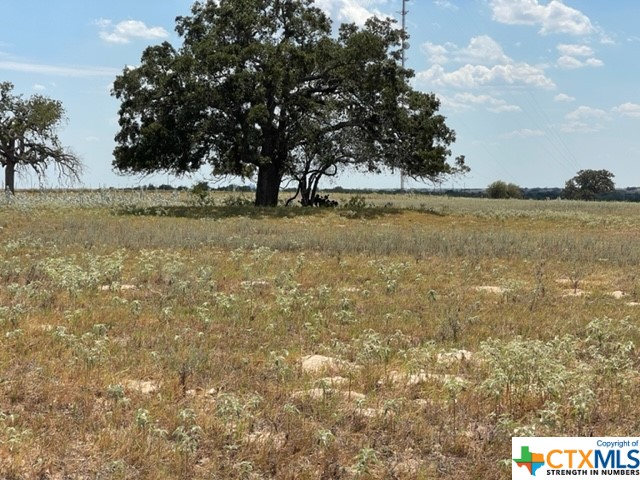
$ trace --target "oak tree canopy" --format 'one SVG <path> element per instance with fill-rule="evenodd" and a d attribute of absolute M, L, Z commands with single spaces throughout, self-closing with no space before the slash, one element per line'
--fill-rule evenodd
<path fill-rule="evenodd" d="M 370 18 L 363 27 L 343 23 L 334 35 L 329 18 L 309 0 L 221 0 L 194 3 L 191 15 L 176 18 L 176 30 L 183 42 L 178 48 L 167 42 L 144 49 L 139 67 L 127 68 L 116 78 L 112 94 L 121 102 L 113 165 L 120 173 L 145 174 L 160 172 L 186 174 L 209 164 L 214 174 L 257 178 L 256 206 L 277 206 L 280 187 L 284 180 L 296 181 L 304 204 L 314 195 L 320 177 L 334 175 L 345 168 L 378 173 L 384 169 L 401 170 L 411 178 L 432 180 L 468 170 L 462 156 L 450 162 L 450 148 L 456 133 L 445 124 L 436 96 L 415 90 L 408 84 L 414 72 L 400 67 L 404 33 L 389 19 Z"/>

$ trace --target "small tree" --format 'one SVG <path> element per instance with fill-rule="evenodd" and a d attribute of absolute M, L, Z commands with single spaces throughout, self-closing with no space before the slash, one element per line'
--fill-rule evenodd
<path fill-rule="evenodd" d="M 602 194 L 614 191 L 615 187 L 613 180 L 614 174 L 609 171 L 604 169 L 600 170 L 592 170 L 588 169 L 579 171 L 576 176 L 566 182 L 563 193 L 563 197 L 567 199 L 586 200 L 592 200 Z"/>
<path fill-rule="evenodd" d="M 486 191 L 486 195 L 490 198 L 497 199 L 518 198 L 522 198 L 522 192 L 521 188 L 517 185 L 512 183 L 507 183 L 499 180 L 492 183 L 487 187 Z"/>
<path fill-rule="evenodd" d="M 83 167 L 78 157 L 63 147 L 57 135 L 56 131 L 64 120 L 64 109 L 61 102 L 39 95 L 34 95 L 27 99 L 11 93 L 14 86 L 9 82 L 1 82 L 0 87 L 0 165 L 5 169 L 5 188 L 13 194 L 15 190 L 15 172 L 21 169 L 33 169 L 40 179 L 44 177 L 49 166 L 53 166 L 61 177 L 73 180 L 78 180 Z"/>

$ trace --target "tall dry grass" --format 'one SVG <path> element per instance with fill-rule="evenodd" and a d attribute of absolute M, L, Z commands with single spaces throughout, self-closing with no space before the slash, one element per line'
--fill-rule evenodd
<path fill-rule="evenodd" d="M 639 427 L 631 405 L 637 388 L 638 301 L 638 206 L 632 204 L 463 200 L 434 197 L 372 197 L 356 208 L 254 210 L 229 197 L 214 197 L 213 205 L 195 206 L 189 195 L 87 194 L 26 197 L 0 204 L 0 478 L 412 478 L 510 478 L 511 435 L 629 435 Z M 330 358 L 320 370 L 310 370 L 303 360 L 312 353 Z"/>

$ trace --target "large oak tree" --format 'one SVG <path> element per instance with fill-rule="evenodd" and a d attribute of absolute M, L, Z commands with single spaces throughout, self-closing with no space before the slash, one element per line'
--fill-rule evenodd
<path fill-rule="evenodd" d="M 78 157 L 62 146 L 56 131 L 64 121 L 64 108 L 60 102 L 41 95 L 34 95 L 26 99 L 12 93 L 14 86 L 9 82 L 1 82 L 0 87 L 0 166 L 4 167 L 5 175 L 4 183 L 6 190 L 15 193 L 15 173 L 21 170 L 33 170 L 40 179 L 44 177 L 49 167 L 53 166 L 60 176 L 77 181 L 82 170 L 82 164 Z"/>
<path fill-rule="evenodd" d="M 334 174 L 345 166 L 378 173 L 383 168 L 400 169 L 414 178 L 431 179 L 466 170 L 462 157 L 449 164 L 450 144 L 456 139 L 453 131 L 446 126 L 444 117 L 437 114 L 439 103 L 434 95 L 415 91 L 407 84 L 413 73 L 399 66 L 404 33 L 390 20 L 371 19 L 361 28 L 344 23 L 334 36 L 329 18 L 309 0 L 223 0 L 194 3 L 191 16 L 176 18 L 177 28 L 183 44 L 177 49 L 167 42 L 145 49 L 139 67 L 125 69 L 114 83 L 113 93 L 121 102 L 113 166 L 123 173 L 150 173 L 164 171 L 182 175 L 210 164 L 214 174 L 257 177 L 256 206 L 276 206 L 282 179 L 296 179 L 306 200 L 321 176 Z"/>

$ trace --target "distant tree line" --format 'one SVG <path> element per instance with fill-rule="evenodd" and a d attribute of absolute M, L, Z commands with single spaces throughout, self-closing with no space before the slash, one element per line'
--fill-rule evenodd
<path fill-rule="evenodd" d="M 395 189 L 367 189 L 345 188 L 341 186 L 322 189 L 323 194 L 338 193 L 356 195 L 370 194 L 403 195 L 407 194 L 475 198 L 518 198 L 532 200 L 547 200 L 562 199 L 640 202 L 640 187 L 630 187 L 623 189 L 615 189 L 612 173 L 606 170 L 581 170 L 573 178 L 566 182 L 565 188 L 552 188 L 546 187 L 524 188 L 517 185 L 499 180 L 491 183 L 487 188 L 437 189 L 420 188 L 407 190 Z M 255 186 L 233 184 L 221 186 L 210 187 L 207 182 L 200 182 L 198 185 L 212 191 L 241 192 L 255 192 Z M 175 187 L 165 184 L 157 186 L 151 184 L 134 189 L 153 190 L 189 190 L 189 187 L 181 186 Z M 295 192 L 296 188 L 287 188 L 284 192 Z M 132 190 L 135 188 L 125 188 L 125 190 Z"/>
<path fill-rule="evenodd" d="M 490 184 L 484 191 L 482 196 L 497 199 L 515 198 L 534 199 L 555 199 L 560 198 L 569 200 L 632 201 L 640 201 L 640 191 L 634 187 L 623 190 L 616 190 L 613 179 L 615 174 L 605 169 L 598 170 L 586 169 L 578 171 L 576 175 L 566 182 L 564 189 L 557 188 L 551 189 L 524 189 L 514 184 L 498 180 Z"/>
<path fill-rule="evenodd" d="M 176 191 L 186 191 L 192 188 L 184 185 L 178 186 L 174 186 L 167 184 L 162 184 L 157 186 L 153 184 L 148 184 L 135 187 L 125 187 L 121 189 L 125 191 L 139 190 L 156 191 L 154 190 Z M 202 188 L 205 184 L 208 191 L 233 192 L 254 192 L 256 188 L 248 185 L 239 185 L 235 184 L 213 187 L 209 186 L 207 182 L 201 182 L 197 184 Z"/>
<path fill-rule="evenodd" d="M 331 194 L 339 193 L 351 195 L 383 194 L 388 195 L 404 195 L 408 193 L 414 195 L 421 195 L 469 198 L 487 198 L 485 189 L 466 188 L 456 189 L 412 189 L 408 190 L 392 189 L 361 189 L 338 187 L 322 189 L 322 193 Z M 555 200 L 563 198 L 563 188 L 539 187 L 527 188 L 521 187 L 522 199 L 531 200 Z M 597 195 L 593 200 L 602 201 L 617 201 L 640 202 L 640 187 L 628 187 Z M 173 186 L 164 184 L 156 186 L 152 184 L 139 187 L 126 187 L 122 189 L 126 191 L 137 190 L 142 190 L 188 191 L 191 187 L 181 186 Z M 236 186 L 230 185 L 210 188 L 211 191 L 228 192 L 250 192 L 254 190 L 249 186 Z"/>

